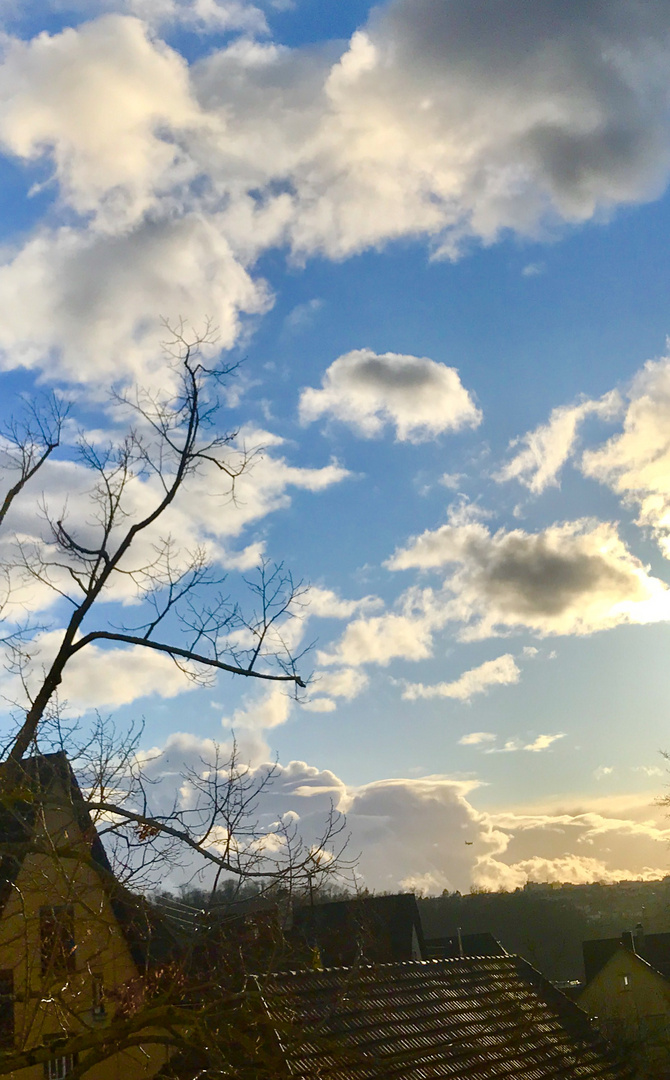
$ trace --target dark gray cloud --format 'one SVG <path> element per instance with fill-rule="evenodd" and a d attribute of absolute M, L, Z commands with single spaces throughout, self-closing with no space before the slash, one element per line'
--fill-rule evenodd
<path fill-rule="evenodd" d="M 464 623 L 464 637 L 483 637 L 512 627 L 532 629 L 539 634 L 585 634 L 626 622 L 641 623 L 670 619 L 670 589 L 651 574 L 626 548 L 612 524 L 585 520 L 555 525 L 533 535 L 521 530 L 490 532 L 480 521 L 456 522 L 428 531 L 394 555 L 387 565 L 394 570 L 414 568 L 425 570 L 456 565 L 456 570 L 445 581 L 442 598 L 446 618 Z"/>

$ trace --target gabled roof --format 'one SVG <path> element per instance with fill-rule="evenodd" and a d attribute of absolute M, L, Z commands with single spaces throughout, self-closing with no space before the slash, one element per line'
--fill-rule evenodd
<path fill-rule="evenodd" d="M 618 949 L 623 947 L 634 952 L 661 975 L 670 981 L 670 933 L 653 934 L 635 933 L 637 934 L 626 933 L 617 938 L 595 939 L 582 942 L 586 981 L 587 985 L 591 981 Z"/>
<path fill-rule="evenodd" d="M 272 976 L 260 985 L 292 1074 L 302 1080 L 426 1080 L 438 1077 L 463 1080 L 620 1080 L 631 1075 L 626 1067 L 616 1064 L 605 1042 L 591 1027 L 586 1015 L 519 956 L 499 956 L 445 960 L 420 961 L 347 969 L 295 972 Z"/>
<path fill-rule="evenodd" d="M 295 909 L 293 915 L 293 936 L 309 946 L 318 945 L 325 966 L 348 966 L 362 959 L 371 962 L 391 962 L 411 959 L 416 956 L 417 945 L 421 956 L 425 956 L 421 920 L 415 895 L 411 893 L 357 897 L 348 900 L 330 902 Z"/>
<path fill-rule="evenodd" d="M 165 924 L 142 898 L 133 894 L 118 882 L 90 815 L 87 805 L 66 754 L 62 751 L 51 754 L 37 755 L 21 760 L 18 778 L 10 778 L 7 763 L 0 763 L 0 913 L 4 909 L 25 858 L 33 846 L 41 808 L 51 806 L 70 810 L 83 836 L 88 840 L 90 864 L 98 874 L 110 900 L 114 914 L 125 936 L 134 961 L 140 969 L 159 959 L 165 960 L 174 950 L 174 939 Z"/>

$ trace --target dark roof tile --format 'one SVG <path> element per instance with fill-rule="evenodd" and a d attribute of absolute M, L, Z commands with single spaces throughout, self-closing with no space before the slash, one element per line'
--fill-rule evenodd
<path fill-rule="evenodd" d="M 260 985 L 293 1074 L 305 1080 L 326 1077 L 330 1080 L 434 1080 L 437 1076 L 461 1080 L 556 1080 L 567 1076 L 579 1080 L 621 1080 L 628 1072 L 615 1064 L 601 1038 L 591 1029 L 585 1014 L 518 956 L 494 956 L 474 958 L 409 962 L 365 967 L 295 972 L 273 975 Z"/>

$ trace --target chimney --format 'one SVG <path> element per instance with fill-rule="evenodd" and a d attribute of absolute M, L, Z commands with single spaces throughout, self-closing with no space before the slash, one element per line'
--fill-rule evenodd
<path fill-rule="evenodd" d="M 624 948 L 633 953 L 636 952 L 634 939 L 633 932 L 629 931 L 624 931 L 621 935 L 621 943 Z"/>

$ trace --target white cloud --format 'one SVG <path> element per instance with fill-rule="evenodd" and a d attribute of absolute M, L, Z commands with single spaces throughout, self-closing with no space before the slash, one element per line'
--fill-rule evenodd
<path fill-rule="evenodd" d="M 23 365 L 77 382 L 110 383 L 117 379 L 139 378 L 146 382 L 165 378 L 165 358 L 159 344 L 165 335 L 160 316 L 187 311 L 192 325 L 201 328 L 210 316 L 218 328 L 218 348 L 231 348 L 241 332 L 243 314 L 256 315 L 268 310 L 269 295 L 262 281 L 254 281 L 233 254 L 215 220 L 192 213 L 170 221 L 147 221 L 122 235 L 104 235 L 67 228 L 37 231 L 17 253 L 6 256 L 0 268 L 0 304 L 5 314 L 0 332 L 0 365 L 6 369 Z"/>
<path fill-rule="evenodd" d="M 302 707 L 308 711 L 319 713 L 330 713 L 336 711 L 337 707 L 337 703 L 332 699 L 324 697 L 318 697 L 302 703 Z"/>
<path fill-rule="evenodd" d="M 264 34 L 268 30 L 266 18 L 261 8 L 244 0 L 108 0 L 107 4 L 103 0 L 102 6 L 128 12 L 137 16 L 153 26 L 159 27 L 175 25 L 181 25 L 193 31 L 204 33 L 209 32 L 225 33 L 235 31 Z"/>
<path fill-rule="evenodd" d="M 615 390 L 596 400 L 585 400 L 574 406 L 562 406 L 552 410 L 549 421 L 511 443 L 510 447 L 522 447 L 513 458 L 493 476 L 499 482 L 515 479 L 524 484 L 533 494 L 539 494 L 550 486 L 557 486 L 560 472 L 565 463 L 574 454 L 580 425 L 590 414 L 606 420 L 615 418 L 622 406 L 620 395 Z"/>
<path fill-rule="evenodd" d="M 369 677 L 356 668 L 343 668 L 324 672 L 316 672 L 312 685 L 316 693 L 337 697 L 341 697 L 347 700 L 351 700 L 359 695 L 369 684 Z"/>
<path fill-rule="evenodd" d="M 560 733 L 556 734 L 546 734 L 540 735 L 532 742 L 524 746 L 523 749 L 530 752 L 540 752 L 547 749 L 555 742 L 565 737 L 565 733 Z"/>
<path fill-rule="evenodd" d="M 183 557 L 200 546 L 213 562 L 232 569 L 247 570 L 257 565 L 264 552 L 264 541 L 254 539 L 237 552 L 230 549 L 246 530 L 270 514 L 290 507 L 292 490 L 302 490 L 316 494 L 343 480 L 349 473 L 335 463 L 316 469 L 291 465 L 279 451 L 284 441 L 271 433 L 250 427 L 241 429 L 230 453 L 238 457 L 241 450 L 265 447 L 264 453 L 256 455 L 236 483 L 236 497 L 233 501 L 217 470 L 205 470 L 189 478 L 179 497 L 153 527 L 137 538 L 122 565 L 125 570 L 151 564 L 156 553 L 153 545 L 168 534 Z M 51 458 L 26 490 L 26 498 L 16 501 L 5 523 L 7 543 L 13 543 L 13 536 L 22 536 L 25 545 L 33 541 L 43 548 L 53 541 L 40 507 L 46 505 L 52 518 L 76 528 L 79 541 L 92 548 L 100 541 L 100 531 L 95 528 L 90 495 L 96 476 L 80 463 Z M 147 505 L 155 505 L 163 496 L 155 479 L 136 476 L 130 479 L 124 492 L 124 509 L 128 526 L 146 513 Z M 374 606 L 378 601 L 371 596 L 355 601 L 343 601 L 329 590 L 313 589 L 313 608 L 307 608 L 305 613 L 345 617 Z M 28 579 L 11 596 L 15 607 L 28 606 L 35 612 L 55 603 L 55 592 Z M 134 602 L 138 591 L 132 576 L 120 575 L 101 600 Z M 71 584 L 66 570 L 52 571 L 53 583 L 66 590 Z"/>
<path fill-rule="evenodd" d="M 96 709 L 117 708 L 152 695 L 168 699 L 194 689 L 195 685 L 174 662 L 169 656 L 138 646 L 106 647 L 90 644 L 76 654 L 67 665 L 59 690 L 60 705 L 66 715 L 70 716 Z M 45 666 L 51 663 L 62 640 L 62 631 L 49 631 L 36 636 L 31 645 L 30 666 L 23 672 L 28 691 L 33 694 L 42 683 Z M 22 703 L 25 699 L 25 691 L 20 679 L 15 675 L 4 673 L 1 681 L 3 698 Z"/>
<path fill-rule="evenodd" d="M 480 745 L 486 743 L 495 741 L 496 737 L 495 734 L 488 732 L 472 732 L 459 739 L 459 745 Z"/>
<path fill-rule="evenodd" d="M 224 348 L 241 334 L 240 314 L 261 312 L 268 305 L 267 289 L 249 273 L 254 260 L 269 247 L 286 244 L 297 257 L 320 252 L 336 259 L 402 237 L 428 236 L 436 253 L 454 254 L 468 235 L 491 241 L 507 228 L 534 235 L 546 220 L 584 221 L 617 204 L 651 198 L 664 188 L 670 167 L 667 85 L 670 15 L 662 0 L 634 7 L 625 0 L 574 8 L 549 0 L 529 12 L 524 0 L 503 0 L 492 14 L 481 0 L 397 0 L 374 9 L 366 26 L 344 47 L 285 49 L 248 36 L 265 30 L 262 8 L 236 0 L 101 0 L 80 26 L 26 40 L 7 39 L 0 74 L 0 137 L 9 151 L 28 160 L 40 155 L 53 162 L 64 226 L 42 227 L 7 259 L 17 286 L 1 281 L 0 300 L 10 317 L 2 338 L 6 364 L 43 364 L 74 379 L 113 371 L 112 356 L 132 373 L 151 365 L 156 336 L 149 324 L 159 314 L 211 315 L 221 323 Z M 382 402 L 352 419 L 368 431 L 389 418 L 402 438 L 417 438 L 477 419 L 477 411 L 461 387 L 461 409 L 422 406 L 415 418 L 402 414 L 386 388 Z M 191 28 L 246 34 L 191 66 L 147 29 L 176 20 Z"/>
<path fill-rule="evenodd" d="M 535 856 L 510 865 L 494 860 L 482 862 L 477 871 L 477 881 L 479 886 L 510 891 L 523 886 L 528 882 L 585 884 L 597 882 L 609 885 L 627 879 L 654 880 L 665 875 L 664 867 L 643 867 L 635 872 L 623 867 L 613 867 L 604 860 L 581 855 L 566 854 L 552 859 Z"/>
<path fill-rule="evenodd" d="M 520 672 L 512 654 L 505 654 L 495 659 L 487 661 L 475 668 L 465 672 L 457 680 L 430 685 L 407 683 L 403 691 L 403 699 L 410 700 L 438 698 L 451 698 L 468 703 L 475 695 L 487 692 L 493 685 L 507 685 L 519 682 Z"/>
<path fill-rule="evenodd" d="M 308 610 L 310 615 L 322 618 L 348 618 L 360 611 L 372 610 L 384 605 L 380 598 L 368 595 L 358 600 L 347 600 L 340 598 L 333 590 L 311 585 L 307 597 Z"/>
<path fill-rule="evenodd" d="M 383 780 L 352 788 L 330 770 L 321 770 L 297 760 L 277 767 L 275 780 L 264 793 L 257 809 L 258 822 L 267 827 L 289 814 L 306 838 L 316 836 L 331 804 L 347 815 L 351 854 L 362 853 L 358 871 L 361 883 L 373 889 L 395 891 L 401 887 L 440 892 L 444 889 L 467 891 L 472 884 L 496 889 L 521 887 L 527 881 L 588 881 L 662 877 L 667 870 L 667 849 L 670 833 L 660 808 L 651 806 L 649 796 L 627 796 L 624 804 L 610 799 L 572 807 L 521 807 L 486 814 L 475 808 L 477 784 L 442 776 Z M 169 809 L 176 793 L 181 805 L 190 795 L 177 778 L 181 761 L 200 771 L 213 756 L 214 743 L 181 733 L 170 737 L 165 747 L 152 749 L 146 755 L 151 778 L 159 782 L 151 791 Z M 264 776 L 269 765 L 259 763 L 257 735 L 242 731 L 240 742 L 243 761 L 254 758 L 256 776 Z"/>
<path fill-rule="evenodd" d="M 280 684 L 270 684 L 259 689 L 256 685 L 245 697 L 243 704 L 233 712 L 232 717 L 223 717 L 221 723 L 226 732 L 232 731 L 237 732 L 241 730 L 259 733 L 284 724 L 290 716 L 294 703 L 290 690 Z"/>
<path fill-rule="evenodd" d="M 331 698 L 340 698 L 350 701 L 360 695 L 369 685 L 368 675 L 353 667 L 337 669 L 325 672 L 316 671 L 310 684 L 310 688 L 313 694 L 319 695 L 304 704 L 305 709 L 316 712 L 331 712 L 336 710 L 336 702 Z"/>
<path fill-rule="evenodd" d="M 368 26 L 356 33 L 338 61 L 321 66 L 309 53 L 266 53 L 263 67 L 244 65 L 236 54 L 219 54 L 199 69 L 198 77 L 220 109 L 229 108 L 229 130 L 238 158 L 254 164 L 259 177 L 267 177 L 272 168 L 291 179 L 293 205 L 287 230 L 294 248 L 302 252 L 319 250 L 338 257 L 402 236 L 429 235 L 446 254 L 456 250 L 464 234 L 491 240 L 505 227 L 533 234 L 547 217 L 581 221 L 612 205 L 651 197 L 662 189 L 668 171 L 666 66 L 669 14 L 659 1 L 632 10 L 624 0 L 572 9 L 555 0 L 529 10 L 523 0 L 505 0 L 492 11 L 481 1 L 444 4 L 438 0 L 397 0 L 373 10 Z"/>
<path fill-rule="evenodd" d="M 464 474 L 460 473 L 443 473 L 438 482 L 449 490 L 457 491 L 460 483 L 464 477 Z"/>
<path fill-rule="evenodd" d="M 481 419 L 481 414 L 461 382 L 456 370 L 429 359 L 391 353 L 378 355 L 367 349 L 359 349 L 339 357 L 325 372 L 320 390 L 309 388 L 302 391 L 300 401 L 300 418 L 303 423 L 310 423 L 326 414 L 348 424 L 365 437 L 379 435 L 387 422 L 395 425 L 397 440 L 419 442 L 435 437 L 441 432 L 477 426 Z"/>
<path fill-rule="evenodd" d="M 48 153 L 53 160 L 62 198 L 81 214 L 93 213 L 114 219 L 115 231 L 137 221 L 159 196 L 190 178 L 194 171 L 177 140 L 164 137 L 167 128 L 174 136 L 204 122 L 191 90 L 187 65 L 176 52 L 149 36 L 145 25 L 138 19 L 109 14 L 52 36 L 44 34 L 26 42 L 15 39 L 8 41 L 0 73 L 0 99 L 3 103 L 0 138 L 8 150 L 27 160 Z"/>
<path fill-rule="evenodd" d="M 634 380 L 629 393 L 629 400 L 622 431 L 599 448 L 585 452 L 582 459 L 583 472 L 609 486 L 619 495 L 638 508 L 638 523 L 652 530 L 665 556 L 670 558 L 670 359 L 665 358 L 647 363 Z"/>
<path fill-rule="evenodd" d="M 632 555 L 621 540 L 614 525 L 585 519 L 552 526 L 535 534 L 519 530 L 491 532 L 479 521 L 445 525 L 415 538 L 408 547 L 397 551 L 387 564 L 391 570 L 411 569 L 434 570 L 456 564 L 457 570 L 445 581 L 442 600 L 444 617 L 464 623 L 461 636 L 466 639 L 480 638 L 514 628 L 526 627 L 540 634 L 584 634 L 626 623 L 646 623 L 670 619 L 670 592 L 665 584 L 651 575 L 641 562 Z"/>
<path fill-rule="evenodd" d="M 518 739 L 513 738 L 513 739 L 506 740 L 502 747 L 490 747 L 484 751 L 487 754 L 511 753 L 522 749 L 522 745 Z"/>
<path fill-rule="evenodd" d="M 421 589 L 413 587 L 406 590 L 399 598 L 396 604 L 396 611 L 373 616 L 356 618 L 348 624 L 339 640 L 325 650 L 320 650 L 317 654 L 318 663 L 325 666 L 339 664 L 354 668 L 370 663 L 386 666 L 394 659 L 418 661 L 432 656 L 434 633 L 443 627 L 448 617 L 442 598 L 430 588 Z"/>
<path fill-rule="evenodd" d="M 545 807 L 528 810 L 524 808 L 491 814 L 490 825 L 507 837 L 503 856 L 480 859 L 474 876 L 479 884 L 493 888 L 512 889 L 523 885 L 526 880 L 542 881 L 607 882 L 629 879 L 651 879 L 663 877 L 667 872 L 667 855 L 664 850 L 670 837 L 663 815 L 651 805 L 649 797 L 628 795 L 620 807 L 613 798 L 584 800 L 586 805 L 556 809 Z"/>

